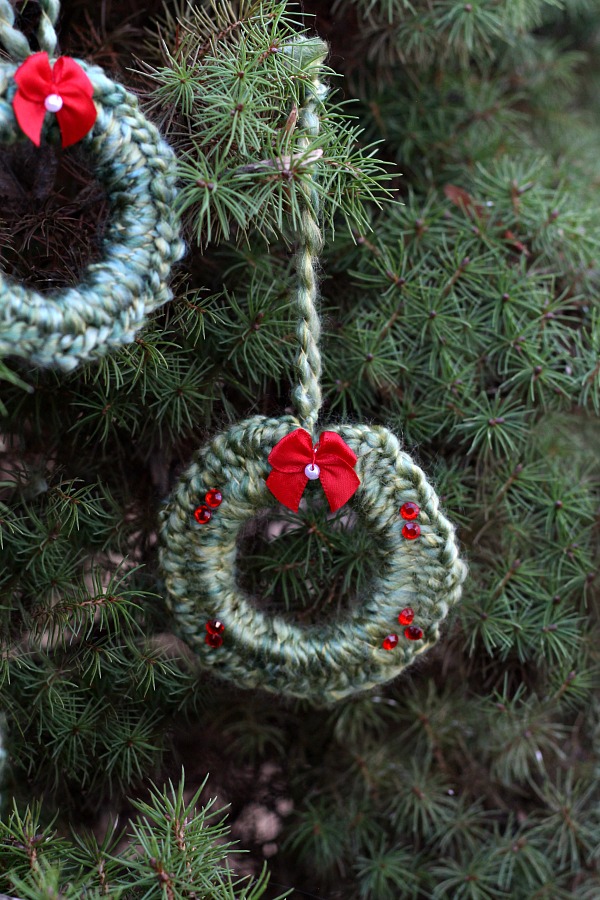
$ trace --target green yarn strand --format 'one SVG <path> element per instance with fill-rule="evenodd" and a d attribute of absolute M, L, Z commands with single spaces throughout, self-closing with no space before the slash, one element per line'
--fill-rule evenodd
<path fill-rule="evenodd" d="M 21 61 L 27 58 L 32 52 L 28 41 L 24 34 L 15 27 L 15 10 L 10 0 L 0 0 L 0 42 L 14 61 Z M 37 35 L 40 50 L 47 52 L 51 58 L 55 55 L 58 42 L 55 26 L 60 12 L 60 0 L 39 0 L 40 12 L 40 18 Z"/>
<path fill-rule="evenodd" d="M 299 346 L 299 352 L 296 362 L 297 385 L 291 394 L 301 425 L 316 438 L 315 431 L 322 402 L 320 382 L 322 367 L 319 345 L 320 333 L 320 321 L 316 306 L 318 293 L 317 258 L 322 246 L 322 238 L 318 221 L 318 193 L 313 189 L 302 211 L 299 233 L 299 246 L 296 258 L 297 285 L 296 304 L 299 318 L 296 333 Z M 299 124 L 305 135 L 299 142 L 300 148 L 305 149 L 309 146 L 309 138 L 318 135 L 320 123 L 317 111 L 328 89 L 320 82 L 321 67 L 327 51 L 325 43 L 299 39 L 290 50 L 298 60 L 307 52 L 311 53 L 312 82 L 306 85 L 306 99 L 299 117 Z"/>
<path fill-rule="evenodd" d="M 0 42 L 12 59 L 19 61 L 23 60 L 31 54 L 31 50 L 27 39 L 20 30 L 14 27 L 15 19 L 15 11 L 10 0 L 0 0 Z"/>
<path fill-rule="evenodd" d="M 50 57 L 55 57 L 58 40 L 55 27 L 60 11 L 60 4 L 59 0 L 39 0 L 41 15 L 37 35 L 40 50 L 47 52 Z"/>
<path fill-rule="evenodd" d="M 306 209 L 302 211 L 301 242 L 296 261 L 297 273 L 297 289 L 296 304 L 299 316 L 296 334 L 300 349 L 296 362 L 296 371 L 299 382 L 293 392 L 292 397 L 302 427 L 314 434 L 322 400 L 320 381 L 322 367 L 319 347 L 320 321 L 316 306 L 317 291 L 316 258 L 321 246 L 321 233 L 311 211 Z"/>

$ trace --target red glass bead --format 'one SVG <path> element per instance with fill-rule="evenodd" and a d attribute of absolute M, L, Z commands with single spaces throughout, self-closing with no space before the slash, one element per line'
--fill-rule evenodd
<path fill-rule="evenodd" d="M 214 635 L 222 635 L 225 630 L 225 626 L 221 621 L 217 620 L 211 620 L 206 622 L 205 628 L 208 633 Z"/>
<path fill-rule="evenodd" d="M 409 640 L 413 641 L 422 639 L 424 634 L 423 629 L 415 625 L 411 625 L 404 629 L 404 636 Z"/>
<path fill-rule="evenodd" d="M 402 529 L 402 536 L 408 540 L 413 540 L 419 537 L 421 532 L 420 526 L 415 522 L 407 522 Z"/>
<path fill-rule="evenodd" d="M 215 649 L 219 647 L 223 644 L 223 638 L 218 634 L 213 634 L 207 633 L 205 637 L 205 643 L 209 646 Z"/>
<path fill-rule="evenodd" d="M 414 617 L 414 612 L 412 608 L 404 608 L 400 613 L 398 617 L 399 623 L 404 626 L 410 625 L 413 621 Z"/>
<path fill-rule="evenodd" d="M 420 512 L 420 508 L 416 503 L 412 502 L 406 502 L 401 506 L 400 510 L 400 514 L 404 520 L 411 521 L 416 519 Z"/>
<path fill-rule="evenodd" d="M 382 648 L 386 650 L 391 650 L 395 648 L 398 643 L 398 636 L 395 634 L 390 634 L 382 641 Z"/>
<path fill-rule="evenodd" d="M 223 499 L 222 494 L 219 490 L 215 489 L 211 489 L 206 493 L 205 497 L 205 501 L 206 505 L 212 509 L 218 508 L 222 502 Z"/>
<path fill-rule="evenodd" d="M 194 510 L 194 517 L 196 521 L 200 524 L 206 524 L 211 520 L 212 516 L 212 512 L 207 505 L 203 505 Z"/>

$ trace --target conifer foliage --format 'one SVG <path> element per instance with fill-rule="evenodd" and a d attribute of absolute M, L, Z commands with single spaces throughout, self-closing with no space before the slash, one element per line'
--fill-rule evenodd
<path fill-rule="evenodd" d="M 287 894 L 333 900 L 594 898 L 600 896 L 598 786 L 600 755 L 598 555 L 600 367 L 598 102 L 600 13 L 595 2 L 309 0 L 302 5 L 276 0 L 63 1 L 61 52 L 95 61 L 131 88 L 177 152 L 188 253 L 177 272 L 174 301 L 154 316 L 134 344 L 66 375 L 6 358 L 0 362 L 0 698 L 7 752 L 0 831 L 0 892 L 23 898 L 273 898 Z M 207 676 L 175 634 L 161 591 L 156 540 L 159 512 L 179 474 L 210 435 L 254 412 L 280 415 L 288 403 L 295 348 L 292 310 L 294 229 L 308 185 L 316 187 L 325 243 L 321 265 L 325 410 L 329 421 L 377 422 L 393 429 L 430 475 L 458 532 L 470 568 L 462 602 L 439 645 L 391 685 L 326 708 L 241 690 Z M 1 262 L 6 274 L 43 292 L 78 282 L 83 265 L 99 257 L 110 211 L 83 150 L 1 148 Z M 377 573 L 377 543 L 342 515 L 330 516 L 318 501 L 248 531 L 239 546 L 240 582 L 262 608 L 306 623 L 342 615 Z M 306 137 L 297 124 L 304 86 L 320 56 L 322 38 L 330 44 L 319 134 Z M 35 33 L 37 4 L 17 1 L 21 26 Z"/>

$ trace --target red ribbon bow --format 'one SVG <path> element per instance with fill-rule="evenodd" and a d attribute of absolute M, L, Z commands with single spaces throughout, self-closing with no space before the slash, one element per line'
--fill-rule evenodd
<path fill-rule="evenodd" d="M 348 501 L 360 485 L 360 481 L 354 469 L 357 459 L 356 455 L 337 433 L 327 431 L 322 433 L 317 444 L 313 447 L 310 434 L 302 429 L 297 429 L 282 438 L 269 453 L 268 462 L 273 466 L 266 482 L 269 489 L 282 504 L 296 512 L 308 480 L 319 478 L 332 512 L 336 511 Z"/>
<path fill-rule="evenodd" d="M 63 148 L 80 141 L 91 129 L 96 121 L 97 111 L 92 99 L 94 89 L 90 80 L 79 64 L 71 57 L 59 57 L 51 68 L 47 52 L 40 52 L 30 56 L 16 71 L 14 77 L 18 87 L 13 103 L 16 118 L 22 130 L 36 145 L 40 145 L 42 126 L 47 111 L 55 113 L 60 127 Z"/>

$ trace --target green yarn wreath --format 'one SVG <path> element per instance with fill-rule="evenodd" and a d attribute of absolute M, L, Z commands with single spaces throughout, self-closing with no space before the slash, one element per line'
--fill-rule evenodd
<path fill-rule="evenodd" d="M 362 483 L 348 505 L 357 516 L 356 527 L 364 527 L 376 539 L 383 561 L 380 574 L 351 613 L 323 626 L 301 626 L 279 617 L 268 617 L 240 588 L 238 580 L 238 538 L 245 523 L 268 508 L 280 507 L 264 483 L 270 470 L 267 457 L 274 444 L 301 424 L 292 416 L 270 419 L 257 416 L 235 425 L 201 450 L 180 480 L 163 514 L 161 563 L 170 605 L 182 637 L 194 648 L 202 664 L 246 688 L 260 687 L 326 704 L 390 680 L 439 638 L 440 623 L 458 600 L 466 569 L 458 556 L 453 527 L 440 512 L 437 497 L 422 472 L 400 448 L 398 439 L 384 427 L 361 425 L 330 426 L 328 430 L 337 431 L 359 458 L 355 469 Z M 424 633 L 423 640 L 405 641 L 392 651 L 382 650 L 382 638 L 398 629 L 398 615 L 403 607 L 411 607 Z M 403 538 L 399 506 L 408 501 L 419 504 L 420 539 L 409 541 Z M 197 524 L 192 515 L 210 489 L 217 487 L 224 499 L 207 524 Z M 205 644 L 205 622 L 216 619 L 225 623 L 224 644 L 216 650 Z"/>
<path fill-rule="evenodd" d="M 110 208 L 110 217 L 104 240 L 102 260 L 87 266 L 78 285 L 45 296 L 0 273 L 0 356 L 15 355 L 42 366 L 55 366 L 67 370 L 104 354 L 112 348 L 133 341 L 148 314 L 172 298 L 167 282 L 172 266 L 185 253 L 178 220 L 173 210 L 176 197 L 174 154 L 153 125 L 142 115 L 136 98 L 121 85 L 108 78 L 101 68 L 76 60 L 94 85 L 93 99 L 98 113 L 96 123 L 81 143 L 89 153 L 95 175 L 106 190 Z M 25 139 L 15 119 L 12 103 L 16 88 L 13 76 L 18 65 L 8 62 L 0 62 L 0 144 L 10 145 Z M 28 42 L 14 27 L 14 14 L 7 0 L 0 0 L 0 39 L 16 59 L 28 56 Z M 40 46 L 53 57 L 57 43 L 53 27 L 58 11 L 57 0 L 41 0 Z M 54 120 L 45 126 L 50 141 L 58 142 L 58 127 Z"/>

